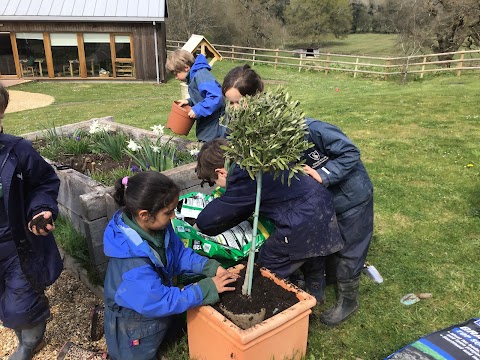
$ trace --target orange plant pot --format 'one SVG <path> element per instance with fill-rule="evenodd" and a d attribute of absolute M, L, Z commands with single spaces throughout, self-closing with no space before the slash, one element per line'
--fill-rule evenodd
<path fill-rule="evenodd" d="M 189 105 L 181 106 L 176 102 L 174 101 L 165 127 L 171 129 L 175 133 L 179 135 L 187 135 L 191 129 L 194 123 L 194 119 L 190 119 L 188 116 L 188 112 L 192 109 Z"/>
<path fill-rule="evenodd" d="M 316 299 L 312 296 L 282 279 L 278 279 L 273 273 L 266 269 L 261 269 L 261 274 L 289 291 L 295 292 L 299 302 L 282 312 L 252 327 L 245 330 L 238 327 L 211 306 L 201 306 L 187 311 L 188 342 L 190 359 L 201 360 L 223 360 L 227 359 L 242 360 L 300 359 L 306 354 L 310 310 L 316 303 Z"/>

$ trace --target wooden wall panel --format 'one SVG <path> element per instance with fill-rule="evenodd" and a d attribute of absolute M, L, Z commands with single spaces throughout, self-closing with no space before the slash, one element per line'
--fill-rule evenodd
<path fill-rule="evenodd" d="M 22 22 L 10 22 L 6 21 L 0 29 L 3 32 L 64 32 L 75 33 L 92 32 L 115 33 L 131 33 L 133 38 L 133 43 L 136 74 L 137 79 L 142 80 L 156 80 L 155 46 L 154 39 L 154 30 L 155 26 L 158 28 L 157 39 L 159 58 L 159 65 L 160 81 L 164 82 L 166 78 L 165 66 L 166 58 L 166 31 L 164 23 L 157 23 L 154 27 L 153 23 L 70 23 L 60 22 L 56 23 Z"/>

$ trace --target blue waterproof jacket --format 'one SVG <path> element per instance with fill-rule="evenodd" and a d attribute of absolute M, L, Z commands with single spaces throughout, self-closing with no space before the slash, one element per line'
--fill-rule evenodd
<path fill-rule="evenodd" d="M 323 185 L 331 191 L 334 197 L 335 209 L 338 215 L 363 203 L 370 200 L 373 196 L 373 186 L 366 170 L 360 158 L 360 151 L 344 133 L 337 127 L 328 123 L 309 118 L 306 118 L 306 123 L 308 127 L 308 132 L 306 139 L 315 145 L 304 153 L 305 162 L 316 170 L 322 179 Z"/>
<path fill-rule="evenodd" d="M 312 257 L 329 255 L 341 249 L 343 244 L 338 228 L 333 205 L 332 195 L 319 183 L 311 177 L 303 175 L 298 175 L 299 179 L 293 178 L 289 187 L 286 180 L 282 183 L 281 178 L 274 179 L 270 173 L 264 173 L 262 179 L 262 185 L 260 213 L 274 222 L 276 229 L 267 240 L 270 244 L 275 245 L 276 252 L 289 257 L 291 261 Z M 216 235 L 247 219 L 254 212 L 256 197 L 257 181 L 251 179 L 248 172 L 236 165 L 234 169 L 228 173 L 226 191 L 222 196 L 211 201 L 198 216 L 196 224 L 202 233 L 209 235 Z"/>
<path fill-rule="evenodd" d="M 32 147 L 31 142 L 16 136 L 0 133 L 0 156 L 2 164 L 7 157 L 0 175 L 1 179 L 3 196 L 2 200 L 8 214 L 8 224 L 13 242 L 19 257 L 22 270 L 33 288 L 42 293 L 45 287 L 52 284 L 59 276 L 64 266 L 52 233 L 45 236 L 37 236 L 28 230 L 27 224 L 35 215 L 43 211 L 51 211 L 54 219 L 58 216 L 57 198 L 60 182 L 52 166 L 46 162 L 38 152 Z M 0 249 L 9 246 L 8 242 L 0 242 Z"/>
<path fill-rule="evenodd" d="M 196 115 L 196 135 L 198 140 L 206 142 L 224 135 L 224 127 L 220 126 L 219 119 L 224 114 L 224 101 L 221 86 L 211 73 L 211 67 L 204 55 L 199 54 L 196 58 L 194 63 L 191 68 L 187 78 L 189 97 L 190 95 L 189 103 Z"/>
<path fill-rule="evenodd" d="M 122 212 L 118 210 L 108 224 L 104 234 L 104 253 L 110 257 L 104 285 L 104 296 L 105 304 L 113 311 L 122 312 L 122 308 L 131 309 L 147 318 L 158 318 L 181 313 L 193 307 L 202 305 L 204 297 L 199 283 L 203 281 L 213 281 L 209 279 L 204 279 L 197 283 L 186 286 L 182 289 L 173 286 L 172 280 L 174 276 L 181 274 L 201 274 L 206 263 L 210 259 L 196 254 L 191 248 L 186 248 L 169 223 L 165 231 L 165 253 L 167 260 L 166 266 L 162 263 L 158 254 L 154 252 L 147 242 L 133 229 L 126 225 L 122 219 Z"/>

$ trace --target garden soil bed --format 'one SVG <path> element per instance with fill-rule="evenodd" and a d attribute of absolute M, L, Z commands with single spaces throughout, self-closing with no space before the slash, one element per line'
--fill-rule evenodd
<path fill-rule="evenodd" d="M 79 155 L 69 154 L 58 155 L 55 159 L 49 159 L 55 163 L 56 169 L 65 169 L 70 168 L 87 175 L 92 172 L 92 167 L 95 171 L 104 172 L 108 172 L 118 168 L 127 168 L 134 165 L 129 157 L 125 156 L 121 161 L 115 161 L 109 156 L 105 154 L 81 154 Z M 42 139 L 39 139 L 32 142 L 33 147 L 36 149 L 40 149 L 47 146 L 46 141 Z"/>
<path fill-rule="evenodd" d="M 240 277 L 234 285 L 236 291 L 220 293 L 220 302 L 212 306 L 221 313 L 224 314 L 220 307 L 221 304 L 228 310 L 236 314 L 247 314 L 259 312 L 262 308 L 266 309 L 265 320 L 289 308 L 294 305 L 299 301 L 295 293 L 287 290 L 278 285 L 273 281 L 261 275 L 259 266 L 255 266 L 252 287 L 252 293 L 250 297 L 242 295 L 242 287 L 245 275 L 246 266 L 240 272 Z"/>

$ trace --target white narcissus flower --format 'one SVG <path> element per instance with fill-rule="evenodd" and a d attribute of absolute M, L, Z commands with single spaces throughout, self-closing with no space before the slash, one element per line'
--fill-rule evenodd
<path fill-rule="evenodd" d="M 155 135 L 158 137 L 162 136 L 164 133 L 164 126 L 160 125 L 155 125 L 151 127 L 151 128 Z"/>
<path fill-rule="evenodd" d="M 99 132 L 101 129 L 100 124 L 99 126 L 98 120 L 93 120 L 92 124 L 90 126 L 89 133 L 92 134 Z"/>
<path fill-rule="evenodd" d="M 196 148 L 193 149 L 189 151 L 192 156 L 196 156 L 198 155 L 200 150 Z"/>
<path fill-rule="evenodd" d="M 104 126 L 103 124 L 102 130 L 106 132 L 110 132 L 111 128 L 111 126 L 107 124 L 105 124 Z"/>
<path fill-rule="evenodd" d="M 151 147 L 152 151 L 156 153 L 160 153 L 160 147 L 155 145 L 151 145 Z"/>
<path fill-rule="evenodd" d="M 141 148 L 134 140 L 130 139 L 131 140 L 127 141 L 128 145 L 127 146 L 128 149 L 135 152 L 136 151 L 137 151 Z"/>

